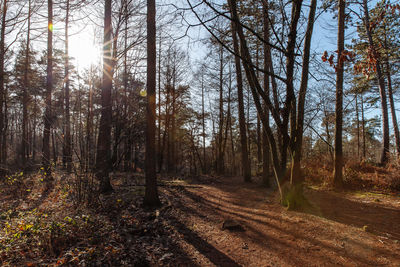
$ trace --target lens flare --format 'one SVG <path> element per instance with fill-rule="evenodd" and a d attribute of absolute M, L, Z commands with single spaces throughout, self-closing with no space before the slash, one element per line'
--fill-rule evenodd
<path fill-rule="evenodd" d="M 147 90 L 146 89 L 142 89 L 140 92 L 140 96 L 145 97 L 147 96 Z"/>

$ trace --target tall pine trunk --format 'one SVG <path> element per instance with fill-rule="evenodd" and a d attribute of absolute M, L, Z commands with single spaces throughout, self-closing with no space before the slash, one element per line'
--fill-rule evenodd
<path fill-rule="evenodd" d="M 335 188 L 341 188 L 343 185 L 343 149 L 342 145 L 343 131 L 343 78 L 344 74 L 343 61 L 341 57 L 344 49 L 345 27 L 345 0 L 339 0 L 338 21 L 338 40 L 337 44 L 338 48 L 338 52 L 336 85 L 336 97 L 335 120 L 335 141 L 334 164 L 334 169 L 333 180 Z"/>
<path fill-rule="evenodd" d="M 70 96 L 69 65 L 69 49 L 68 45 L 69 45 L 68 41 L 69 35 L 68 33 L 69 21 L 70 1 L 68 0 L 66 2 L 66 7 L 65 30 L 65 123 L 65 141 L 64 139 L 65 145 L 65 156 L 67 168 L 67 171 L 70 172 L 72 167 L 72 152 L 71 145 L 70 112 Z"/>
<path fill-rule="evenodd" d="M 251 168 L 248 153 L 247 139 L 246 122 L 244 108 L 243 83 L 240 57 L 239 56 L 240 52 L 239 47 L 239 43 L 237 39 L 237 33 L 236 26 L 234 22 L 231 23 L 233 41 L 235 56 L 235 63 L 237 84 L 238 104 L 239 121 L 240 139 L 241 144 L 240 149 L 241 147 L 241 153 L 243 176 L 245 182 L 251 182 Z"/>
<path fill-rule="evenodd" d="M 263 168 L 262 177 L 263 184 L 268 187 L 270 186 L 269 174 L 270 164 L 270 146 L 267 135 L 266 130 L 266 126 L 262 126 L 262 142 L 263 146 L 262 151 Z M 270 48 L 267 43 L 269 43 L 269 28 L 270 28 L 267 11 L 269 12 L 268 2 L 263 2 L 263 12 L 264 14 L 263 19 L 264 27 L 263 31 L 264 37 L 265 42 L 263 46 L 264 56 L 264 69 L 266 70 L 270 69 L 271 64 L 270 59 Z M 265 93 L 269 98 L 270 92 L 270 78 L 268 73 L 264 73 L 264 89 Z M 264 107 L 266 119 L 267 127 L 269 127 L 269 111 L 267 106 L 264 100 Z"/>
<path fill-rule="evenodd" d="M 101 114 L 97 147 L 96 168 L 96 175 L 100 182 L 100 187 L 99 189 L 100 193 L 105 193 L 113 190 L 110 182 L 109 173 L 111 169 L 111 135 L 112 113 L 112 102 L 111 98 L 112 84 L 112 67 L 113 61 L 111 57 L 111 32 L 112 30 L 111 25 L 112 9 L 111 0 L 105 0 L 104 29 L 103 56 L 103 75 L 101 99 Z"/>
<path fill-rule="evenodd" d="M 50 137 L 52 114 L 51 104 L 52 100 L 53 78 L 53 32 L 53 22 L 52 24 L 53 16 L 53 5 L 52 0 L 48 0 L 48 29 L 47 52 L 47 78 L 46 83 L 45 104 L 44 125 L 43 142 L 42 161 L 43 167 L 47 177 L 50 178 L 51 176 L 50 151 Z"/>
<path fill-rule="evenodd" d="M 24 81 L 23 96 L 22 104 L 23 108 L 22 132 L 21 156 L 22 162 L 24 166 L 29 157 L 29 146 L 28 123 L 28 112 L 29 98 L 28 91 L 30 86 L 29 79 L 29 68 L 30 64 L 29 60 L 30 54 L 30 40 L 31 18 L 31 0 L 29 0 L 28 5 L 28 18 L 26 46 L 25 57 Z"/>
<path fill-rule="evenodd" d="M 376 68 L 376 72 L 380 94 L 381 101 L 382 119 L 382 131 L 383 135 L 382 148 L 380 163 L 384 165 L 388 162 L 389 158 L 389 123 L 388 114 L 387 99 L 384 79 L 383 74 L 381 68 L 381 64 L 380 59 L 377 53 L 370 28 L 369 13 L 367 0 L 363 0 L 363 5 L 365 18 L 365 22 L 364 24 L 366 32 L 368 39 L 369 46 L 375 58 L 376 63 L 375 64 Z"/>
<path fill-rule="evenodd" d="M 4 115 L 3 109 L 5 112 L 5 107 L 4 109 L 5 103 L 5 79 L 4 81 L 5 73 L 4 67 L 5 55 L 5 34 L 6 26 L 7 4 L 7 0 L 3 0 L 3 5 L 4 6 L 0 7 L 2 11 L 1 16 L 1 20 L 0 43 L 0 163 L 4 164 L 7 163 L 3 161 L 3 144 L 2 140 L 4 135 L 5 122 L 4 119 L 5 113 Z"/>
<path fill-rule="evenodd" d="M 147 97 L 146 118 L 147 118 L 146 135 L 145 170 L 145 177 L 146 183 L 144 200 L 144 204 L 148 206 L 158 206 L 161 204 L 158 196 L 157 184 L 156 169 L 155 137 L 155 130 L 156 104 L 155 100 L 156 78 L 156 24 L 155 17 L 156 13 L 155 0 L 147 0 Z"/>

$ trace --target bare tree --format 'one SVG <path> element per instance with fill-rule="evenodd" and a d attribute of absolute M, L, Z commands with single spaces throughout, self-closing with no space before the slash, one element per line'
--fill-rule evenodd
<path fill-rule="evenodd" d="M 42 161 L 43 167 L 47 177 L 51 177 L 50 151 L 50 135 L 52 120 L 52 110 L 51 106 L 52 100 L 53 78 L 53 4 L 52 0 L 48 0 L 48 25 L 47 54 L 47 78 L 46 83 L 45 106 L 44 123 L 43 144 Z"/>
<path fill-rule="evenodd" d="M 147 0 L 147 110 L 146 115 L 147 119 L 146 134 L 146 147 L 145 170 L 146 185 L 145 190 L 144 204 L 148 206 L 158 206 L 161 204 L 158 196 L 157 184 L 156 169 L 155 137 L 155 128 L 156 106 L 155 99 L 156 77 L 156 26 L 155 17 L 156 13 L 155 0 Z"/>
<path fill-rule="evenodd" d="M 112 47 L 111 30 L 112 32 L 111 23 L 111 15 L 112 9 L 111 0 L 105 0 L 104 19 L 104 30 L 103 53 L 103 78 L 102 82 L 101 105 L 102 106 L 98 139 L 97 147 L 96 170 L 96 175 L 100 182 L 100 187 L 99 189 L 100 193 L 106 193 L 112 191 L 113 189 L 110 182 L 109 173 L 111 169 L 111 135 L 112 113 L 112 102 L 111 98 L 112 84 L 112 74 L 113 62 L 111 53 Z"/>

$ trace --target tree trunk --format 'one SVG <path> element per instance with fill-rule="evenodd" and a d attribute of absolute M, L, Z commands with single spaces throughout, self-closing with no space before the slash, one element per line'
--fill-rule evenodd
<path fill-rule="evenodd" d="M 112 102 L 111 98 L 112 84 L 112 67 L 113 61 L 111 58 L 111 17 L 112 9 L 111 0 L 105 0 L 104 30 L 103 57 L 103 78 L 101 98 L 101 107 L 102 105 L 100 123 L 97 147 L 96 169 L 96 176 L 100 181 L 100 187 L 99 189 L 100 193 L 105 193 L 113 190 L 110 182 L 109 173 L 111 169 L 111 135 L 112 113 Z"/>
<path fill-rule="evenodd" d="M 31 0 L 29 0 L 28 5 L 28 16 L 27 35 L 26 44 L 25 59 L 24 80 L 23 97 L 22 104 L 23 108 L 22 133 L 21 156 L 22 162 L 25 167 L 26 162 L 29 158 L 29 146 L 28 123 L 28 113 L 29 97 L 28 92 L 30 85 L 28 76 L 30 63 L 29 61 L 30 53 L 30 39 L 31 17 Z"/>
<path fill-rule="evenodd" d="M 86 151 L 87 149 L 86 157 L 87 157 L 85 165 L 85 171 L 88 172 L 93 166 L 93 148 L 94 150 L 93 141 L 93 89 L 93 68 L 91 65 L 90 70 L 90 77 L 89 84 L 88 101 L 87 105 L 88 109 L 87 112 L 88 112 L 86 128 Z"/>
<path fill-rule="evenodd" d="M 398 124 L 396 115 L 395 102 L 394 104 L 393 92 L 391 74 L 391 68 L 389 62 L 389 56 L 387 53 L 386 58 L 386 63 L 385 61 L 386 67 L 387 82 L 388 88 L 388 94 L 390 106 L 392 121 L 395 139 L 395 144 L 397 157 L 399 158 L 400 156 L 400 137 Z M 385 35 L 385 45 L 386 49 L 388 49 L 387 45 L 386 34 Z"/>
<path fill-rule="evenodd" d="M 239 48 L 239 44 L 237 38 L 237 33 L 236 26 L 234 22 L 231 23 L 233 41 L 235 56 L 236 77 L 237 81 L 238 106 L 239 120 L 240 139 L 241 145 L 241 153 L 243 176 L 245 182 L 251 182 L 251 168 L 249 159 L 248 154 L 246 124 L 244 108 L 243 83 L 242 73 L 241 66 L 240 57 L 238 56 L 240 53 Z"/>
<path fill-rule="evenodd" d="M 159 38 L 158 57 L 158 144 L 157 148 L 158 162 L 158 172 L 161 172 L 162 168 L 161 163 L 162 165 L 162 158 L 161 153 L 163 153 L 161 146 L 161 62 L 162 44 L 162 40 L 161 31 L 160 34 Z"/>
<path fill-rule="evenodd" d="M 251 68 L 252 64 L 251 59 L 246 40 L 243 29 L 240 23 L 238 16 L 236 2 L 235 0 L 229 0 L 228 2 L 234 25 L 240 41 L 240 54 L 243 58 L 243 64 L 248 82 L 249 82 L 251 91 L 257 111 L 260 115 L 260 119 L 265 127 L 270 145 L 274 169 L 275 177 L 279 186 L 279 181 L 282 179 L 283 175 L 280 164 L 279 159 L 278 153 L 275 140 L 273 134 L 272 129 L 268 125 L 266 121 L 266 117 L 260 101 L 259 93 L 262 93 L 262 89 L 258 82 L 253 68 Z M 281 188 L 279 187 L 280 192 L 282 196 Z M 270 99 L 265 98 L 266 101 Z"/>
<path fill-rule="evenodd" d="M 310 54 L 311 42 L 314 24 L 316 7 L 317 5 L 317 0 L 312 0 L 311 3 L 304 47 L 302 67 L 302 73 L 299 94 L 298 100 L 296 130 L 295 128 L 294 148 L 292 151 L 292 156 L 291 183 L 292 187 L 299 187 L 303 183 L 304 179 L 301 170 L 302 145 L 303 141 L 304 115 L 304 111 L 305 101 L 308 83 L 309 71 Z"/>
<path fill-rule="evenodd" d="M 146 183 L 144 200 L 144 204 L 148 206 L 157 206 L 161 205 L 158 195 L 155 158 L 156 160 L 155 145 L 155 117 L 156 105 L 155 100 L 156 76 L 156 21 L 155 23 L 156 7 L 155 0 L 147 0 L 147 104 L 146 115 L 147 119 L 146 136 L 145 175 Z"/>
<path fill-rule="evenodd" d="M 263 164 L 262 181 L 265 186 L 270 187 L 269 173 L 270 165 L 270 151 L 268 139 L 265 127 L 264 125 L 262 128 L 262 145 L 263 143 L 262 152 L 262 156 L 263 156 L 262 160 Z M 269 12 L 268 7 L 268 3 L 263 1 L 263 9 L 264 17 L 263 15 L 264 31 L 264 40 L 267 42 L 263 45 L 264 55 L 264 69 L 266 70 L 270 69 L 271 63 L 269 55 L 270 55 L 270 48 L 266 43 L 269 43 L 269 29 L 270 27 L 267 12 Z M 266 95 L 269 96 L 270 94 L 270 87 L 269 74 L 264 73 L 264 90 Z M 266 124 L 267 122 L 269 128 L 269 111 L 264 100 L 264 107 L 266 119 Z"/>
<path fill-rule="evenodd" d="M 3 142 L 2 142 L 5 125 L 4 121 L 4 117 L 3 108 L 5 105 L 5 84 L 4 86 L 5 80 L 4 81 L 5 75 L 4 67 L 5 55 L 5 38 L 7 7 L 7 0 L 3 0 L 3 4 L 2 11 L 2 15 L 1 13 L 2 19 L 1 23 L 0 42 L 0 163 L 2 164 L 6 164 L 3 160 Z"/>
<path fill-rule="evenodd" d="M 357 136 L 357 159 L 359 162 L 360 158 L 360 127 L 359 114 L 358 97 L 358 93 L 356 93 L 355 96 L 356 114 L 356 118 Z"/>
<path fill-rule="evenodd" d="M 363 5 L 365 17 L 365 28 L 370 48 L 371 49 L 376 61 L 376 71 L 381 100 L 382 118 L 382 123 L 383 143 L 381 156 L 380 163 L 385 166 L 389 159 L 389 124 L 388 113 L 386 92 L 384 79 L 381 68 L 381 64 L 380 59 L 376 51 L 375 46 L 370 29 L 369 14 L 368 5 L 367 0 L 363 0 Z"/>
<path fill-rule="evenodd" d="M 343 78 L 344 72 L 343 63 L 344 63 L 341 57 L 344 49 L 345 27 L 345 0 L 339 0 L 338 31 L 338 40 L 337 44 L 338 48 L 338 55 L 337 66 L 336 75 L 337 73 L 336 82 L 336 97 L 335 120 L 335 145 L 333 183 L 336 188 L 341 188 L 343 185 L 343 149 L 342 145 L 343 131 Z"/>
<path fill-rule="evenodd" d="M 361 109 L 362 125 L 361 123 L 362 129 L 362 137 L 363 157 L 364 161 L 366 158 L 366 143 L 365 126 L 364 108 L 364 105 L 363 94 L 361 94 Z"/>
<path fill-rule="evenodd" d="M 50 135 L 52 115 L 51 103 L 53 83 L 53 45 L 52 41 L 53 37 L 53 25 L 52 21 L 53 17 L 53 5 L 52 0 L 48 0 L 48 29 L 47 52 L 47 78 L 46 83 L 45 106 L 44 123 L 43 144 L 43 148 L 42 161 L 44 170 L 48 179 L 51 177 L 50 150 Z"/>
<path fill-rule="evenodd" d="M 216 166 L 218 175 L 222 175 L 224 172 L 224 164 L 223 143 L 223 129 L 224 125 L 223 94 L 223 48 L 221 44 L 220 49 L 220 56 L 219 83 L 219 128 L 218 132 L 217 151 Z"/>
<path fill-rule="evenodd" d="M 64 139 L 65 145 L 65 157 L 67 169 L 67 172 L 71 172 L 72 164 L 72 157 L 70 125 L 70 92 L 69 83 L 70 85 L 69 76 L 69 49 L 68 44 L 69 46 L 68 40 L 69 36 L 68 31 L 69 23 L 69 19 L 70 1 L 68 0 L 66 2 L 66 7 L 65 30 L 65 123 L 65 141 Z"/>
<path fill-rule="evenodd" d="M 204 175 L 207 171 L 206 152 L 206 146 L 205 141 L 206 137 L 205 130 L 205 106 L 204 99 L 205 101 L 204 90 L 204 75 L 205 74 L 201 73 L 201 83 L 202 97 L 201 95 L 202 103 L 202 132 L 203 150 L 203 173 Z"/>

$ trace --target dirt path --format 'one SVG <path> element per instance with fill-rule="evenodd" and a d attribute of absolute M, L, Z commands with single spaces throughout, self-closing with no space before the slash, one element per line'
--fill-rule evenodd
<path fill-rule="evenodd" d="M 315 208 L 312 214 L 288 211 L 276 203 L 272 193 L 256 184 L 243 184 L 239 178 L 222 178 L 212 184 L 202 184 L 198 187 L 175 187 L 162 189 L 172 203 L 177 221 L 175 226 L 182 240 L 180 247 L 192 260 L 191 266 L 194 262 L 200 266 L 400 266 L 400 197 L 379 195 L 343 194 L 307 189 L 306 194 Z M 221 224 L 226 219 L 233 219 L 242 225 L 246 231 L 237 231 L 221 230 Z"/>

